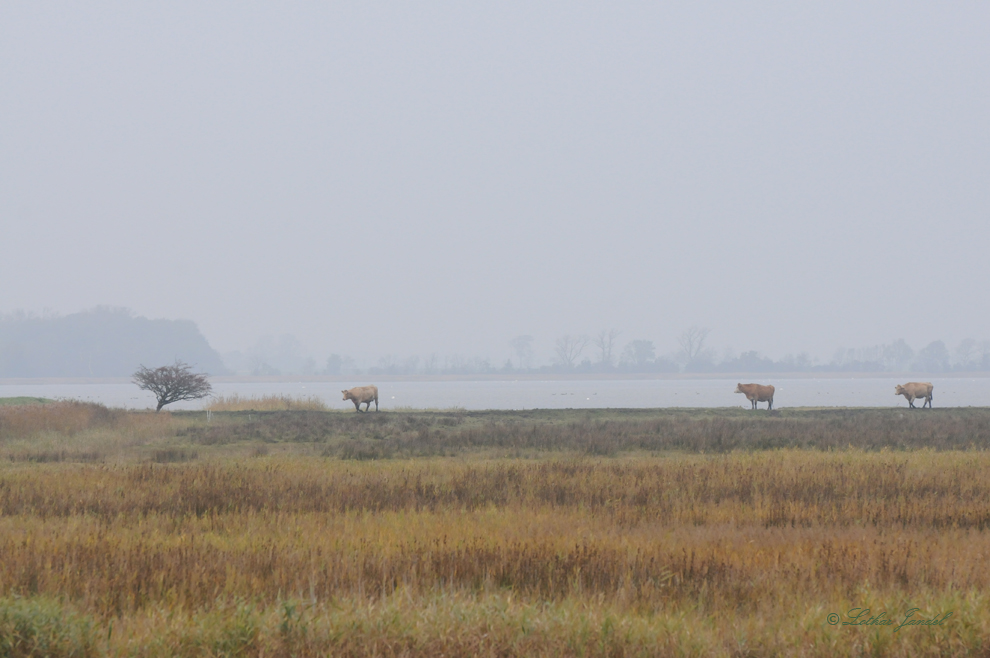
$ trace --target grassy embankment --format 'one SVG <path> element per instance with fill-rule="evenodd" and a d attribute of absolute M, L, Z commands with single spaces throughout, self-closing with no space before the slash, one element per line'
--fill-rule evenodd
<path fill-rule="evenodd" d="M 61 404 L 0 410 L 0 655 L 355 655 L 767 655 L 985 655 L 990 649 L 990 453 L 990 410 L 787 410 L 776 416 L 739 410 L 677 410 L 387 413 L 255 412 L 166 414 L 130 413 L 81 404 Z M 899 623 L 912 607 L 926 617 L 953 613 L 937 627 L 831 626 L 827 614 L 869 607 Z"/>
<path fill-rule="evenodd" d="M 40 397 L 19 396 L 17 397 L 0 397 L 0 406 L 14 406 L 38 404 L 45 404 L 54 402 L 54 400 Z"/>

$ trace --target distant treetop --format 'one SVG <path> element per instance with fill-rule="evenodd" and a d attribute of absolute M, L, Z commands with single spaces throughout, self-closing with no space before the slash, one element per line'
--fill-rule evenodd
<path fill-rule="evenodd" d="M 0 377 L 129 377 L 141 363 L 167 363 L 177 358 L 194 363 L 215 374 L 226 374 L 226 369 L 219 354 L 211 347 L 194 322 L 187 320 L 150 319 L 135 315 L 129 309 L 104 306 L 81 312 L 63 316 L 53 314 L 33 315 L 22 313 L 8 314 L 0 317 Z"/>

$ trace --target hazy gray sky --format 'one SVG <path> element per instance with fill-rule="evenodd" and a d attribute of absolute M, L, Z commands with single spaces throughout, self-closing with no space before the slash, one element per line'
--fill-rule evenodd
<path fill-rule="evenodd" d="M 837 347 L 867 345 L 902 337 L 917 348 L 935 339 L 990 338 L 986 284 L 990 277 L 990 3 L 921 3 L 596 3 L 564 2 L 295 3 L 197 2 L 62 3 L 4 2 L 0 7 L 0 311 L 52 309 L 66 314 L 100 304 L 130 307 L 143 316 L 193 319 L 218 350 L 245 348 L 265 334 L 294 333 L 315 355 L 454 354 L 505 357 L 512 336 L 531 333 L 545 355 L 558 335 L 618 327 L 623 337 L 652 339 L 664 353 L 690 324 L 709 326 L 714 347 L 759 350 L 772 357 L 804 350 L 827 357 Z"/>

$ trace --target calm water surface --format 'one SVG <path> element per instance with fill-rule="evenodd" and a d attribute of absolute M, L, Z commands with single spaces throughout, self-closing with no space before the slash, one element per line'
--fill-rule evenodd
<path fill-rule="evenodd" d="M 384 382 L 379 385 L 381 407 L 492 409 L 514 410 L 544 408 L 749 407 L 743 395 L 733 393 L 738 380 L 720 379 L 688 380 L 666 380 L 485 381 Z M 906 399 L 894 395 L 894 386 L 904 380 L 887 378 L 861 379 L 829 379 L 753 380 L 762 383 L 775 383 L 775 408 L 817 406 L 907 407 Z M 102 403 L 108 406 L 140 409 L 154 407 L 154 397 L 128 383 L 114 384 L 0 384 L 0 397 L 23 396 L 76 399 Z M 340 391 L 345 386 L 338 382 L 262 383 L 214 383 L 214 393 L 220 395 L 259 396 L 263 395 L 316 396 L 332 407 L 353 409 L 352 403 L 342 401 Z M 990 406 L 990 378 L 928 378 L 934 385 L 934 407 Z M 169 409 L 203 409 L 205 400 L 171 404 Z M 353 385 L 370 383 L 356 380 Z"/>

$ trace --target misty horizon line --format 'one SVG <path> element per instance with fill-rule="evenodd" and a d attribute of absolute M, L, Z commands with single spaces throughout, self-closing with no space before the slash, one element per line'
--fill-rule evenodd
<path fill-rule="evenodd" d="M 440 357 L 425 359 L 415 356 L 400 359 L 393 355 L 382 356 L 375 365 L 360 365 L 352 358 L 337 354 L 330 355 L 321 367 L 309 356 L 301 368 L 278 368 L 261 358 L 250 368 L 239 367 L 225 354 L 224 363 L 233 374 L 263 377 L 290 375 L 316 376 L 447 376 L 482 375 L 573 375 L 654 374 L 808 373 L 919 373 L 990 372 L 990 351 L 974 360 L 962 361 L 954 359 L 943 341 L 934 341 L 908 362 L 900 363 L 856 358 L 859 353 L 874 351 L 878 348 L 839 349 L 835 357 L 826 362 L 788 355 L 777 360 L 762 356 L 756 350 L 720 360 L 698 360 L 688 363 L 678 362 L 673 353 L 640 363 L 625 361 L 605 363 L 585 359 L 574 365 L 567 365 L 554 360 L 533 366 L 519 365 L 510 358 L 500 365 L 485 357 Z"/>
<path fill-rule="evenodd" d="M 678 349 L 659 354 L 653 340 L 642 338 L 621 342 L 622 332 L 616 329 L 604 329 L 594 335 L 563 334 L 556 339 L 553 356 L 538 357 L 534 349 L 535 338 L 528 334 L 518 335 L 506 341 L 509 357 L 442 355 L 434 350 L 425 357 L 415 355 L 402 357 L 392 353 L 361 360 L 336 351 L 320 361 L 291 334 L 261 336 L 251 348 L 221 353 L 210 347 L 220 359 L 228 374 L 259 376 L 299 375 L 378 375 L 399 376 L 525 374 L 690 374 L 748 372 L 758 373 L 809 372 L 990 372 L 990 340 L 963 339 L 951 351 L 944 341 L 937 340 L 916 351 L 902 337 L 884 344 L 855 348 L 838 348 L 827 361 L 805 351 L 774 359 L 754 350 L 738 352 L 724 348 L 721 353 L 707 343 L 711 329 L 694 325 L 677 336 Z M 8 324 L 101 315 L 147 321 L 128 308 L 103 305 L 66 315 L 47 309 L 38 314 L 21 310 L 0 314 L 0 323 Z M 188 323 L 195 332 L 200 333 L 194 320 L 172 321 Z"/>
<path fill-rule="evenodd" d="M 884 372 L 990 372 L 990 340 L 963 339 L 952 351 L 939 339 L 916 351 L 902 339 L 864 348 L 839 348 L 827 362 L 804 352 L 774 360 L 754 350 L 737 353 L 726 349 L 720 356 L 716 350 L 704 345 L 709 330 L 691 326 L 679 339 L 682 349 L 658 355 L 652 340 L 640 339 L 629 341 L 620 352 L 606 342 L 609 332 L 615 339 L 618 332 L 602 330 L 596 337 L 565 335 L 556 340 L 555 356 L 537 361 L 530 348 L 534 338 L 527 334 L 507 341 L 517 349 L 516 358 L 494 359 L 490 357 L 430 354 L 425 358 L 418 355 L 403 357 L 390 353 L 364 364 L 349 355 L 333 353 L 321 364 L 313 356 L 293 357 L 291 347 L 299 344 L 290 333 L 277 340 L 272 335 L 259 342 L 260 350 L 244 352 L 229 352 L 222 355 L 225 365 L 235 374 L 257 376 L 301 375 L 314 376 L 381 376 L 487 375 L 635 374 L 659 374 L 843 372 L 855 373 Z"/>

